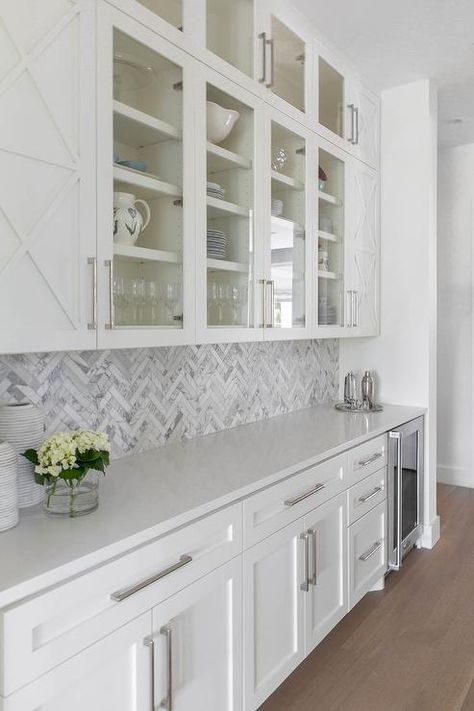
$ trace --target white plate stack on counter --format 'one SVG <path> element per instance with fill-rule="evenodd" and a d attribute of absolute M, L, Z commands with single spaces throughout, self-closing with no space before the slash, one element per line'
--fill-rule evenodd
<path fill-rule="evenodd" d="M 0 531 L 4 531 L 16 526 L 19 520 L 17 480 L 17 454 L 13 448 L 6 442 L 0 442 Z"/>

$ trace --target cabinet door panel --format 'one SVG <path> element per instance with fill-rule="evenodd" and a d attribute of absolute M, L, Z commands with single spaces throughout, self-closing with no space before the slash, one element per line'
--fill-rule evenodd
<path fill-rule="evenodd" d="M 300 519 L 244 553 L 244 692 L 246 709 L 256 709 L 294 669 L 304 659 L 304 597 L 306 593 L 301 588 L 304 576 L 303 553 L 304 545 L 299 535 L 303 532 L 303 520 Z"/>
<path fill-rule="evenodd" d="M 176 711 L 241 711 L 241 560 L 237 558 L 208 575 L 153 609 L 153 635 L 155 642 L 155 704 L 158 708 L 167 698 L 168 707 Z"/>
<path fill-rule="evenodd" d="M 151 613 L 147 613 L 129 623 L 104 639 L 7 698 L 0 705 L 2 711 L 73 711 L 149 711 L 151 704 L 151 665 L 150 650 L 146 647 L 144 642 L 151 632 Z"/>
<path fill-rule="evenodd" d="M 349 604 L 350 610 L 362 598 L 385 573 L 387 569 L 387 502 L 384 501 L 348 528 L 349 564 Z"/>
<path fill-rule="evenodd" d="M 342 618 L 348 610 L 347 583 L 346 493 L 344 493 L 323 505 L 305 517 L 305 527 L 310 533 L 312 545 L 310 546 L 312 562 L 310 593 L 306 597 L 306 653 L 307 655 Z"/>
<path fill-rule="evenodd" d="M 351 100 L 357 111 L 355 125 L 355 142 L 350 149 L 355 156 L 377 170 L 379 166 L 379 153 L 380 149 L 379 145 L 380 135 L 380 105 L 379 98 L 375 95 L 356 84 L 351 85 Z"/>
<path fill-rule="evenodd" d="M 95 91 L 94 9 L 91 3 L 44 0 L 41 13 L 32 11 L 24 16 L 26 3 L 6 3 L 2 9 L 3 32 L 1 42 L 10 50 L 3 52 L 0 62 L 2 131 L 0 137 L 0 346 L 2 352 L 53 350 L 94 347 L 96 342 L 93 290 L 94 267 L 92 261 L 96 256 L 95 197 Z"/>

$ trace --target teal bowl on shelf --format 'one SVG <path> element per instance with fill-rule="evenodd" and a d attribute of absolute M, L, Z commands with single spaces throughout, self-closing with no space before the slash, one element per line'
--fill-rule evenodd
<path fill-rule="evenodd" d="M 146 172 L 146 165 L 144 162 L 135 160 L 118 160 L 117 163 L 122 166 L 125 167 L 142 172 Z"/>

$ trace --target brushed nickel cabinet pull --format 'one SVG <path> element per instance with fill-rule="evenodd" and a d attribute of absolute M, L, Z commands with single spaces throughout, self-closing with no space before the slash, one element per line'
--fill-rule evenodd
<path fill-rule="evenodd" d="M 261 32 L 258 37 L 262 42 L 262 76 L 258 79 L 259 83 L 266 83 L 266 73 L 267 69 L 266 64 L 266 44 L 267 46 L 266 32 Z"/>
<path fill-rule="evenodd" d="M 314 586 L 318 585 L 317 584 L 318 567 L 317 550 L 317 529 L 308 529 L 308 533 L 310 537 L 311 541 L 312 553 L 312 570 L 311 575 L 309 579 L 309 583 Z"/>
<path fill-rule="evenodd" d="M 300 534 L 300 538 L 304 543 L 304 579 L 299 588 L 304 592 L 308 592 L 310 583 L 309 576 L 309 536 L 308 532 L 303 532 L 305 533 Z"/>
<path fill-rule="evenodd" d="M 87 325 L 88 330 L 96 330 L 97 326 L 97 257 L 88 257 L 87 263 L 92 266 L 92 317 L 91 321 Z"/>
<path fill-rule="evenodd" d="M 159 706 L 167 711 L 173 711 L 173 695 L 172 691 L 173 687 L 173 678 L 172 655 L 172 630 L 170 626 L 166 625 L 160 629 L 160 633 L 166 637 L 166 641 L 167 673 L 167 688 L 166 695 Z"/>
<path fill-rule="evenodd" d="M 325 487 L 325 483 L 317 483 L 313 488 L 308 491 L 301 494 L 293 498 L 285 500 L 284 503 L 285 506 L 289 507 L 293 506 L 321 490 Z"/>
<path fill-rule="evenodd" d="M 383 488 L 377 485 L 371 493 L 365 496 L 359 498 L 359 502 L 364 503 L 368 502 L 369 501 L 379 493 L 383 491 Z"/>
<path fill-rule="evenodd" d="M 192 556 L 186 555 L 182 555 L 177 563 L 172 565 L 152 576 L 136 583 L 128 587 L 117 591 L 111 594 L 111 598 L 113 601 L 120 602 L 176 571 L 193 561 Z"/>
<path fill-rule="evenodd" d="M 383 545 L 381 541 L 378 541 L 374 543 L 374 544 L 368 551 L 363 554 L 359 556 L 359 560 L 365 562 L 371 558 L 377 551 L 381 549 L 382 545 Z"/>
<path fill-rule="evenodd" d="M 149 648 L 150 652 L 150 671 L 151 675 L 150 682 L 150 691 L 151 697 L 150 710 L 154 711 L 155 707 L 154 698 L 155 700 L 155 679 L 154 675 L 155 659 L 155 643 L 153 637 L 149 636 L 143 640 L 145 646 Z"/>
<path fill-rule="evenodd" d="M 372 455 L 368 458 L 364 460 L 360 460 L 358 464 L 359 464 L 360 468 L 366 466 L 383 457 L 383 453 L 381 452 L 376 452 L 376 453 Z"/>
<path fill-rule="evenodd" d="M 109 322 L 105 326 L 106 330 L 111 330 L 115 327 L 114 304 L 114 278 L 113 259 L 108 259 L 104 261 L 104 266 L 108 267 L 109 271 Z"/>

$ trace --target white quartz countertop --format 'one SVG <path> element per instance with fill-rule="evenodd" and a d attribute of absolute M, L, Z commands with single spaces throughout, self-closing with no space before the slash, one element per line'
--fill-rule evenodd
<path fill-rule="evenodd" d="M 24 512 L 17 527 L 0 534 L 0 608 L 127 551 L 190 521 L 242 498 L 303 468 L 324 460 L 423 414 L 422 408 L 385 405 L 383 413 L 349 414 L 336 411 L 331 403 L 276 417 L 198 438 L 173 444 L 113 461 L 100 485 L 100 504 L 97 512 L 78 519 L 54 519 L 46 517 L 39 508 Z"/>

